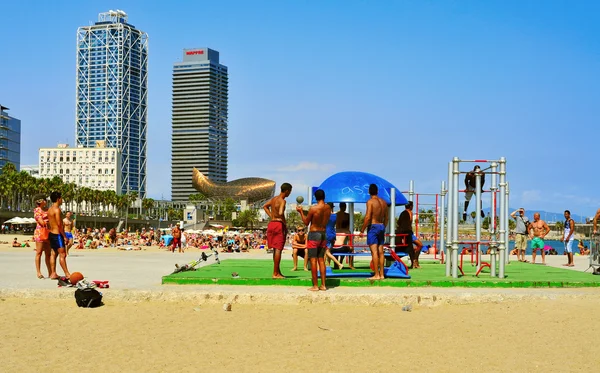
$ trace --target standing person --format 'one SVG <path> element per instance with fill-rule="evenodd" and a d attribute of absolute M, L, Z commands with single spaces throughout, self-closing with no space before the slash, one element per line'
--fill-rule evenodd
<path fill-rule="evenodd" d="M 470 201 L 472 197 L 475 193 L 476 181 L 476 174 L 479 173 L 481 174 L 481 191 L 483 194 L 483 187 L 485 183 L 485 174 L 481 173 L 481 169 L 479 165 L 475 165 L 473 171 L 467 173 L 464 180 L 466 189 L 465 194 L 465 199 L 463 217 L 463 221 L 467 221 L 467 212 Z M 486 217 L 482 209 L 480 212 L 482 218 Z"/>
<path fill-rule="evenodd" d="M 524 207 L 514 211 L 509 215 L 515 220 L 516 224 L 515 233 L 515 248 L 517 251 L 517 257 L 520 262 L 527 262 L 525 255 L 527 246 L 528 226 L 530 222 L 525 215 Z M 519 215 L 517 217 L 517 211 Z"/>
<path fill-rule="evenodd" d="M 420 268 L 418 260 L 418 256 L 421 252 L 419 245 L 415 251 L 414 244 L 414 238 L 416 238 L 413 233 L 412 229 L 413 209 L 413 201 L 409 201 L 405 206 L 405 210 L 401 213 L 397 221 L 396 234 L 401 234 L 405 235 L 403 241 L 404 247 L 401 247 L 401 251 L 407 252 L 411 261 L 411 265 L 410 268 Z"/>
<path fill-rule="evenodd" d="M 305 227 L 301 226 L 297 226 L 296 233 L 293 237 L 292 242 L 292 246 L 293 252 L 292 254 L 294 266 L 292 271 L 297 271 L 298 254 L 299 250 L 303 251 L 301 256 L 304 258 L 304 271 L 308 271 L 307 265 L 308 257 L 306 250 L 306 240 Z"/>
<path fill-rule="evenodd" d="M 43 279 L 44 277 L 41 273 L 41 256 L 43 251 L 45 257 L 45 261 L 48 271 L 48 276 L 52 275 L 51 258 L 51 251 L 48 239 L 40 236 L 42 230 L 48 228 L 48 214 L 46 208 L 47 200 L 43 197 L 39 195 L 35 202 L 37 207 L 34 210 L 34 219 L 36 220 L 37 224 L 33 237 L 36 244 L 35 264 L 38 278 Z"/>
<path fill-rule="evenodd" d="M 343 239 L 336 240 L 336 244 L 338 242 L 342 245 L 347 245 L 350 241 L 349 236 L 347 235 L 351 234 L 350 227 L 350 215 L 346 211 L 347 204 L 342 201 L 339 205 L 340 210 L 335 214 L 337 215 L 336 222 L 336 230 L 337 234 L 344 234 Z M 350 269 L 354 269 L 353 264 L 354 260 L 354 256 L 348 256 L 347 261 Z M 353 247 L 348 247 L 348 252 L 352 252 L 354 251 Z"/>
<path fill-rule="evenodd" d="M 338 269 L 343 269 L 343 264 L 341 263 L 332 255 L 331 250 L 333 249 L 336 242 L 337 235 L 336 234 L 336 230 L 337 214 L 333 213 L 334 205 L 332 202 L 326 204 L 330 207 L 332 212 L 326 227 L 327 245 L 326 256 L 328 259 L 328 264 L 331 259 L 336 264 Z"/>
<path fill-rule="evenodd" d="M 187 248 L 187 234 L 185 231 L 185 229 L 181 229 L 181 252 L 185 252 L 185 251 Z"/>
<path fill-rule="evenodd" d="M 540 214 L 535 212 L 534 217 L 534 222 L 529 225 L 529 232 L 531 240 L 532 254 L 532 263 L 535 264 L 537 250 L 541 250 L 542 258 L 542 264 L 545 265 L 545 252 L 544 247 L 545 245 L 543 240 L 550 231 L 550 229 L 546 222 L 540 219 Z"/>
<path fill-rule="evenodd" d="M 70 219 L 72 218 L 72 212 L 68 211 L 66 214 L 65 218 L 63 219 L 63 223 L 65 234 L 67 240 L 66 245 L 66 255 L 68 256 L 70 248 L 73 246 L 73 242 L 74 242 L 72 231 L 74 227 L 74 220 Z"/>
<path fill-rule="evenodd" d="M 574 239 L 575 226 L 575 222 L 571 217 L 570 210 L 565 210 L 564 215 L 565 219 L 564 228 L 564 233 L 560 240 L 560 241 L 564 243 L 564 250 L 567 255 L 568 259 L 568 263 L 563 266 L 574 267 L 574 256 L 572 247 Z"/>
<path fill-rule="evenodd" d="M 327 248 L 327 239 L 326 228 L 332 212 L 331 207 L 324 202 L 325 194 L 324 190 L 318 189 L 314 194 L 318 204 L 310 207 L 308 214 L 305 216 L 301 206 L 297 206 L 296 210 L 300 213 L 303 223 L 310 226 L 307 245 L 308 255 L 311 264 L 312 286 L 309 291 L 326 291 L 326 271 L 324 258 Z M 318 286 L 317 269 L 317 264 L 319 269 L 321 277 L 321 286 Z"/>
<path fill-rule="evenodd" d="M 274 268 L 272 278 L 279 279 L 285 278 L 281 272 L 280 268 L 281 254 L 286 240 L 287 232 L 285 214 L 286 199 L 291 193 L 292 189 L 292 185 L 288 183 L 283 183 L 280 188 L 281 191 L 279 195 L 273 198 L 262 207 L 271 220 L 270 221 L 267 227 L 267 242 L 268 248 L 273 250 L 273 254 Z"/>
<path fill-rule="evenodd" d="M 56 258 L 58 255 L 61 268 L 63 269 L 65 277 L 70 278 L 70 273 L 67 267 L 66 256 L 66 244 L 67 240 L 65 234 L 63 223 L 61 208 L 60 207 L 62 203 L 62 197 L 60 192 L 54 191 L 50 196 L 52 204 L 48 211 L 48 217 L 50 230 L 49 237 L 50 246 L 52 250 L 51 262 L 52 272 L 50 276 L 51 279 L 58 279 L 58 276 L 56 272 Z"/>
<path fill-rule="evenodd" d="M 361 229 L 361 235 L 368 227 L 367 238 L 367 244 L 370 248 L 375 270 L 374 276 L 368 279 L 375 280 L 379 280 L 384 279 L 384 267 L 385 259 L 383 249 L 383 245 L 385 241 L 385 228 L 388 222 L 388 214 L 387 203 L 382 199 L 378 197 L 378 188 L 376 184 L 371 184 L 369 187 L 370 198 L 367 202 L 367 208 L 362 228 Z"/>
<path fill-rule="evenodd" d="M 172 250 L 173 254 L 175 252 L 175 248 L 178 247 L 178 252 L 180 253 L 182 252 L 181 239 L 181 231 L 179 227 L 179 225 L 175 225 L 172 230 L 173 241 L 172 244 Z"/>
<path fill-rule="evenodd" d="M 598 233 L 597 226 L 598 220 L 600 220 L 600 209 L 598 209 L 593 220 L 593 234 L 597 234 Z"/>

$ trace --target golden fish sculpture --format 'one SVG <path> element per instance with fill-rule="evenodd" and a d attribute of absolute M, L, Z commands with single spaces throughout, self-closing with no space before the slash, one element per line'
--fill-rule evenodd
<path fill-rule="evenodd" d="M 275 192 L 275 182 L 267 179 L 254 177 L 237 179 L 226 183 L 218 182 L 214 182 L 210 180 L 196 168 L 193 168 L 193 172 L 192 185 L 197 191 L 209 198 L 225 198 L 229 197 L 237 201 L 244 200 L 248 200 L 249 203 L 272 198 Z"/>

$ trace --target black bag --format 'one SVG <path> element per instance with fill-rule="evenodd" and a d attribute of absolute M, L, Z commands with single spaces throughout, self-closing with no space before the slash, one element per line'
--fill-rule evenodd
<path fill-rule="evenodd" d="M 594 275 L 600 275 L 600 267 L 599 267 L 595 269 L 592 273 Z"/>
<path fill-rule="evenodd" d="M 102 295 L 96 289 L 90 288 L 84 289 L 77 289 L 75 292 L 75 296 L 76 302 L 79 307 L 89 308 L 93 308 L 98 307 L 102 305 Z"/>

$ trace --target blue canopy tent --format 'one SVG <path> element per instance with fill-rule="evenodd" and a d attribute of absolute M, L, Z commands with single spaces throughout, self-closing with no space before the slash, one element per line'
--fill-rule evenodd
<path fill-rule="evenodd" d="M 318 189 L 324 190 L 326 196 L 325 201 L 339 203 L 339 202 L 354 203 L 365 203 L 370 199 L 369 190 L 370 184 L 375 184 L 379 187 L 378 196 L 389 204 L 391 203 L 390 191 L 391 187 L 396 189 L 396 198 L 395 205 L 405 205 L 408 201 L 400 191 L 392 184 L 386 180 L 378 176 L 369 173 L 353 171 L 347 171 L 334 174 L 321 183 L 320 187 L 313 187 L 312 194 L 314 197 L 314 192 Z"/>

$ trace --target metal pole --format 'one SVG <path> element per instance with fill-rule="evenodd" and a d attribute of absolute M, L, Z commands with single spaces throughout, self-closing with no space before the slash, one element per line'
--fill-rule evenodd
<path fill-rule="evenodd" d="M 497 216 L 496 206 L 496 202 L 497 180 L 497 174 L 493 173 L 491 176 L 491 185 L 490 189 L 491 193 L 491 206 L 492 210 L 491 219 L 492 219 L 491 226 L 492 227 L 490 239 L 491 243 L 490 252 L 491 256 L 490 260 L 491 270 L 491 277 L 496 277 L 496 260 L 497 238 L 496 216 Z M 492 172 L 497 172 L 497 163 L 493 162 L 491 165 Z"/>
<path fill-rule="evenodd" d="M 482 209 L 481 196 L 481 174 L 477 173 L 475 176 L 475 181 L 476 213 L 476 221 L 475 219 L 476 225 L 476 262 L 477 262 L 476 266 L 477 272 L 480 270 L 481 264 L 480 241 L 481 243 L 481 217 L 480 213 Z"/>
<path fill-rule="evenodd" d="M 498 220 L 500 220 L 499 235 L 500 235 L 499 248 L 499 273 L 498 278 L 505 278 L 506 250 L 506 228 L 505 224 L 506 220 L 502 217 Z M 499 170 L 500 180 L 499 184 L 500 192 L 500 210 L 501 214 L 504 214 L 506 210 L 505 206 L 506 202 L 506 180 L 505 161 L 503 157 L 499 162 Z"/>
<path fill-rule="evenodd" d="M 446 194 L 445 185 L 445 181 L 442 181 L 441 184 L 440 200 L 440 204 L 438 207 L 438 217 L 441 217 L 440 222 L 440 243 L 438 247 L 442 256 L 445 249 L 445 212 L 444 214 L 445 208 L 445 198 Z M 446 261 L 448 260 L 446 256 Z"/>
<path fill-rule="evenodd" d="M 452 278 L 458 278 L 458 251 L 459 247 L 458 222 L 458 207 L 459 173 L 460 175 L 459 166 L 459 158 L 454 156 L 452 164 L 452 168 L 453 194 L 452 196 L 453 200 L 452 223 L 452 268 Z"/>
<path fill-rule="evenodd" d="M 508 223 L 509 219 L 509 204 L 510 186 L 509 182 L 506 182 L 506 191 L 505 206 L 505 210 L 502 217 L 505 219 L 505 224 L 506 230 L 505 234 L 506 250 L 506 264 L 510 263 L 510 240 L 509 235 L 510 231 Z"/>
<path fill-rule="evenodd" d="M 312 188 L 309 186 L 307 189 L 307 202 L 309 209 L 312 204 Z"/>
<path fill-rule="evenodd" d="M 390 239 L 390 249 L 395 251 L 395 223 L 396 225 L 395 216 L 396 191 L 395 188 L 391 188 L 390 193 L 390 200 L 391 202 L 389 219 Z"/>
<path fill-rule="evenodd" d="M 413 201 L 414 191 L 414 181 L 412 180 L 410 180 L 409 184 L 409 188 L 408 199 L 409 201 Z"/>
<path fill-rule="evenodd" d="M 355 248 L 353 243 L 354 237 L 353 235 L 355 230 L 354 223 L 354 204 L 355 203 L 351 202 L 349 203 L 348 203 L 349 223 L 349 228 L 351 235 L 349 238 L 348 244 L 349 244 L 351 248 Z"/>
<path fill-rule="evenodd" d="M 434 229 L 434 238 L 433 242 L 434 248 L 434 258 L 437 258 L 437 252 L 439 247 L 438 243 L 439 243 L 438 239 L 439 235 L 439 196 L 440 195 L 436 194 L 435 199 L 436 200 L 435 205 Z"/>
<path fill-rule="evenodd" d="M 416 194 L 415 209 L 417 213 L 417 218 L 415 222 L 415 234 L 418 238 L 419 236 L 419 223 L 421 219 L 420 219 L 419 200 L 419 194 Z"/>
<path fill-rule="evenodd" d="M 445 216 L 447 220 L 447 238 L 446 247 L 444 247 L 446 260 L 445 264 L 446 274 L 447 277 L 451 276 L 451 266 L 452 260 L 451 255 L 452 233 L 452 221 L 451 217 L 452 213 L 453 197 L 453 191 L 452 165 L 451 161 L 448 165 L 448 185 L 447 196 L 448 194 L 447 203 L 447 209 L 445 213 Z"/>

